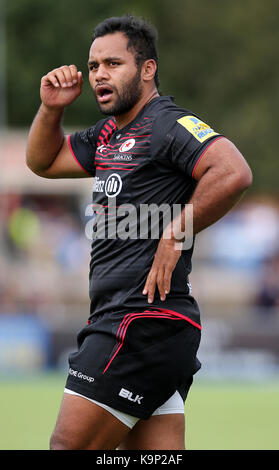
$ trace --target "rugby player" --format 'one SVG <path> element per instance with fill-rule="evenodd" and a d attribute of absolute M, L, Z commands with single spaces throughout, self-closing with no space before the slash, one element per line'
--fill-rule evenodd
<path fill-rule="evenodd" d="M 69 356 L 69 371 L 58 419 L 50 441 L 50 449 L 118 449 L 184 449 L 184 403 L 195 374 L 201 366 L 196 356 L 202 331 L 198 304 L 191 294 L 189 278 L 194 243 L 184 249 L 185 238 L 181 234 L 186 233 L 189 219 L 185 221 L 186 207 L 193 206 L 193 231 L 195 235 L 225 215 L 236 203 L 252 181 L 251 170 L 235 145 L 192 112 L 176 105 L 172 97 L 162 96 L 159 90 L 156 30 L 144 20 L 129 16 L 106 19 L 95 28 L 88 61 L 89 79 L 98 107 L 105 117 L 88 129 L 65 136 L 62 125 L 63 111 L 82 93 L 83 77 L 75 65 L 63 65 L 49 72 L 41 80 L 41 105 L 30 129 L 27 148 L 27 164 L 34 173 L 45 178 L 94 178 L 93 193 L 93 207 L 105 215 L 105 229 L 109 229 L 109 210 L 133 205 L 137 215 L 142 205 L 181 205 L 181 212 L 165 226 L 160 222 L 159 238 L 148 236 L 141 237 L 107 236 L 93 236 L 90 269 L 90 314 L 87 322 L 77 336 L 77 351 Z M 116 223 L 123 221 L 123 212 L 116 215 Z"/>

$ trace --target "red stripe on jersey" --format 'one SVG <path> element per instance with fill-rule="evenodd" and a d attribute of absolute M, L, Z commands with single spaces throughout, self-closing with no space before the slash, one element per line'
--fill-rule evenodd
<path fill-rule="evenodd" d="M 115 123 L 111 118 L 108 122 L 109 126 L 110 124 L 115 131 L 117 128 L 116 124 Z"/>
<path fill-rule="evenodd" d="M 114 161 L 114 158 L 110 158 L 100 157 L 95 156 L 95 160 L 106 161 L 110 161 L 110 162 Z M 100 155 L 99 153 L 98 155 Z"/>
<path fill-rule="evenodd" d="M 119 143 L 118 143 L 114 145 L 109 144 L 106 146 L 107 147 L 103 149 L 103 151 L 107 151 L 110 147 L 110 149 L 114 149 L 115 147 L 119 146 Z M 97 152 L 99 153 L 101 152 L 98 152 L 98 149 Z"/>
<path fill-rule="evenodd" d="M 151 124 L 149 123 L 147 123 L 141 126 L 136 125 L 138 126 L 136 127 L 130 128 L 130 130 L 134 130 L 136 131 L 140 129 L 147 128 L 149 125 L 151 128 Z"/>
<path fill-rule="evenodd" d="M 115 154 L 117 151 L 117 149 L 114 149 L 115 146 L 108 145 L 106 148 L 102 149 L 104 151 L 100 152 L 97 149 L 96 151 L 96 155 L 98 155 L 102 157 L 106 157 L 110 155 L 115 155 Z M 149 147 L 148 146 L 138 144 L 133 147 L 133 151 L 134 150 L 145 148 L 145 149 Z M 129 151 L 128 154 L 133 155 L 140 155 L 140 153 L 136 153 L 132 151 Z M 151 142 L 148 140 L 144 141 L 141 141 L 140 144 L 148 144 Z M 124 156 L 126 152 L 122 152 L 122 153 Z"/>
<path fill-rule="evenodd" d="M 96 169 L 107 171 L 105 170 L 118 170 L 131 171 L 134 169 L 132 168 L 128 168 L 112 167 L 106 167 L 96 166 Z"/>
<path fill-rule="evenodd" d="M 105 127 L 107 131 L 111 134 L 112 134 L 114 130 L 107 124 L 105 124 Z"/>
<path fill-rule="evenodd" d="M 117 165 L 135 166 L 137 166 L 140 164 L 134 163 L 118 162 L 113 162 Z M 111 160 L 107 161 L 109 162 L 101 161 L 100 160 L 99 165 L 109 165 L 111 164 Z M 98 159 L 99 161 L 99 158 Z"/>
<path fill-rule="evenodd" d="M 109 135 L 103 128 L 101 131 L 102 135 L 103 134 L 105 141 L 106 144 L 108 144 L 109 139 Z"/>
<path fill-rule="evenodd" d="M 146 134 L 144 135 L 138 135 L 134 136 L 136 138 L 149 137 L 152 135 L 150 134 Z M 123 137 L 118 140 L 130 140 L 126 138 L 128 137 L 126 136 L 127 137 Z M 133 134 L 131 135 L 133 136 Z"/>
<path fill-rule="evenodd" d="M 201 159 L 205 154 L 211 145 L 217 141 L 218 140 L 224 137 L 222 136 L 220 136 L 216 138 L 211 142 L 209 144 L 202 153 L 198 159 L 194 167 L 192 174 L 192 178 L 194 178 L 194 174 L 197 166 L 199 163 Z"/>
<path fill-rule="evenodd" d="M 97 142 L 97 146 L 101 145 L 99 144 L 106 145 L 104 140 L 102 136 L 100 134 L 99 137 L 99 141 Z"/>

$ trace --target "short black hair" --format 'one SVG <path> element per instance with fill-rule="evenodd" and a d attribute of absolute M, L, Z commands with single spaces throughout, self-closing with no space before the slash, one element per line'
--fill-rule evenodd
<path fill-rule="evenodd" d="M 135 59 L 137 67 L 141 67 L 144 62 L 149 59 L 152 59 L 156 62 L 157 68 L 154 78 L 155 84 L 159 89 L 158 62 L 158 57 L 156 43 L 158 36 L 156 28 L 144 19 L 130 15 L 126 15 L 119 17 L 111 17 L 106 19 L 95 27 L 93 35 L 93 42 L 96 38 L 117 32 L 122 32 L 127 36 L 128 40 L 127 49 L 133 48 L 135 52 Z"/>

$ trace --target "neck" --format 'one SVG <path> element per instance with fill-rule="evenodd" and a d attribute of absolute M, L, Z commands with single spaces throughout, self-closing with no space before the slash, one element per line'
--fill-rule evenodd
<path fill-rule="evenodd" d="M 130 110 L 126 113 L 121 115 L 115 116 L 115 118 L 117 125 L 118 129 L 120 130 L 126 126 L 135 119 L 135 118 L 138 114 L 143 108 L 145 106 L 154 98 L 160 96 L 157 89 L 152 89 L 149 94 L 144 94 L 135 106 Z"/>

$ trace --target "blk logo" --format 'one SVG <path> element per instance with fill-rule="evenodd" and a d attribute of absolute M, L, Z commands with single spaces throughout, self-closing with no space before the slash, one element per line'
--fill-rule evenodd
<path fill-rule="evenodd" d="M 133 398 L 133 393 L 123 388 L 122 388 L 119 393 L 119 397 L 120 396 L 129 400 L 130 401 L 140 404 L 141 404 L 141 400 L 144 398 L 141 396 L 137 395 L 134 397 Z"/>
<path fill-rule="evenodd" d="M 106 181 L 105 188 L 105 193 L 107 197 L 116 197 L 120 192 L 122 188 L 122 182 L 121 178 L 118 174 L 114 173 L 110 175 Z"/>

